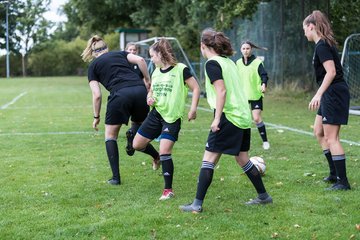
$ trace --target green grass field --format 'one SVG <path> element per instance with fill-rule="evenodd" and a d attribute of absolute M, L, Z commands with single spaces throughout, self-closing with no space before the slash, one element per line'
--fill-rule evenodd
<path fill-rule="evenodd" d="M 265 109 L 263 116 L 267 126 L 271 149 L 265 152 L 261 147 L 261 141 L 257 130 L 253 129 L 251 155 L 263 156 L 267 164 L 267 172 L 263 180 L 268 191 L 274 199 L 274 204 L 265 206 L 245 206 L 244 202 L 256 196 L 255 190 L 232 158 L 224 155 L 217 166 L 212 184 L 204 202 L 204 212 L 200 214 L 183 213 L 179 211 L 178 206 L 192 201 L 195 195 L 197 178 L 212 116 L 205 99 L 201 99 L 197 120 L 183 123 L 179 141 L 175 146 L 173 154 L 175 173 L 173 186 L 176 197 L 166 202 L 158 201 L 164 185 L 160 170 L 152 171 L 151 160 L 148 156 L 138 152 L 132 157 L 127 156 L 124 149 L 126 125 L 121 130 L 119 140 L 122 186 L 110 186 L 106 182 L 110 175 L 104 144 L 104 131 L 103 118 L 106 109 L 103 103 L 100 132 L 96 133 L 91 129 L 92 116 L 91 93 L 85 77 L 0 79 L 0 239 L 223 239 L 360 239 L 360 231 L 356 229 L 356 224 L 360 224 L 360 138 L 360 116 L 350 116 L 349 125 L 342 127 L 341 138 L 348 141 L 343 143 L 347 158 L 348 177 L 353 190 L 344 192 L 330 192 L 323 190 L 329 186 L 320 180 L 327 174 L 327 164 L 315 139 L 310 135 L 315 114 L 306 109 L 311 96 L 303 93 L 283 93 L 279 91 L 270 91 L 264 100 Z M 103 91 L 105 103 L 107 94 Z"/>

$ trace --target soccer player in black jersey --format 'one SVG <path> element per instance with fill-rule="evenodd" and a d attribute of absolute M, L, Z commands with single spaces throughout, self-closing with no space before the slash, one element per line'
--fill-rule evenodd
<path fill-rule="evenodd" d="M 325 182 L 335 182 L 328 190 L 350 190 L 350 186 L 346 175 L 345 154 L 342 146 L 340 142 L 340 131 L 341 125 L 346 125 L 348 122 L 350 96 L 348 86 L 343 77 L 343 73 L 342 68 L 336 47 L 337 44 L 329 21 L 322 12 L 315 10 L 303 20 L 303 25 L 304 33 L 308 40 L 315 43 L 315 48 L 313 58 L 313 65 L 315 70 L 316 80 L 319 87 L 315 95 L 309 103 L 309 109 L 314 110 L 318 109 L 314 125 L 314 133 L 318 140 L 329 163 L 330 173 L 328 177 L 324 178 Z"/>
<path fill-rule="evenodd" d="M 134 155 L 135 150 L 132 145 L 133 144 L 133 140 L 135 136 L 136 132 L 139 128 L 138 123 L 132 122 L 132 126 L 126 131 L 127 142 L 126 147 L 126 153 L 130 156 Z M 138 55 L 139 50 L 139 46 L 135 43 L 134 42 L 130 42 L 126 44 L 125 51 L 126 51 L 132 54 Z M 138 65 L 136 64 L 131 64 L 132 69 L 139 75 L 142 80 L 144 77 Z M 160 162 L 159 158 L 153 159 L 152 165 L 154 171 L 160 168 Z"/>
<path fill-rule="evenodd" d="M 109 52 L 106 44 L 101 37 L 95 35 L 88 40 L 87 46 L 81 55 L 84 61 L 91 61 L 88 70 L 88 79 L 92 94 L 93 110 L 94 114 L 93 127 L 96 131 L 100 122 L 100 115 L 102 96 L 100 84 L 104 86 L 105 89 L 109 91 L 105 121 L 105 140 L 106 150 L 112 173 L 112 178 L 108 180 L 109 184 L 117 185 L 121 184 L 119 165 L 119 154 L 117 142 L 118 134 L 122 124 L 128 124 L 129 119 L 131 119 L 134 133 L 148 115 L 149 108 L 146 102 L 146 98 L 150 85 L 150 79 L 145 61 L 142 57 L 131 54 L 125 51 L 113 51 Z M 159 159 L 159 154 L 150 143 L 142 152 L 151 155 L 153 159 Z M 131 64 L 137 64 L 144 77 L 142 80 L 138 74 L 133 71 Z"/>

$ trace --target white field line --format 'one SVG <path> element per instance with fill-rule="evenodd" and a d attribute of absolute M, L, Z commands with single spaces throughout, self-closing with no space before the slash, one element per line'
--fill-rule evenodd
<path fill-rule="evenodd" d="M 28 93 L 26 92 L 24 92 L 20 94 L 13 99 L 11 99 L 13 100 L 0 107 L 0 110 L 3 110 L 7 108 L 11 105 L 13 104 L 19 99 L 26 94 Z"/>
<path fill-rule="evenodd" d="M 51 135 L 98 135 L 103 133 L 104 132 L 86 131 L 72 131 L 68 132 L 37 132 L 30 133 L 32 132 L 27 132 L 9 133 L 0 133 L 0 136 L 32 136 Z"/>
<path fill-rule="evenodd" d="M 314 136 L 312 132 L 310 132 L 293 128 L 276 124 L 271 123 L 267 122 L 266 121 L 266 125 L 268 125 L 272 127 L 277 129 L 281 129 L 290 131 L 305 135 Z M 360 143 L 358 142 L 351 141 L 349 140 L 342 139 L 339 141 L 346 143 L 350 145 L 353 145 L 360 146 Z M 201 110 L 209 112 L 213 112 L 213 110 L 207 108 L 199 107 L 197 108 L 200 110 Z"/>
<path fill-rule="evenodd" d="M 11 109 L 18 110 L 26 109 L 24 110 L 39 109 L 43 110 L 46 109 L 54 109 L 55 106 L 57 110 L 58 109 L 90 109 L 91 112 L 92 108 L 92 105 L 87 105 L 69 106 L 57 106 L 59 105 L 53 106 L 46 106 L 39 104 L 40 105 L 24 106 L 23 107 L 17 106 L 12 106 Z"/>
<path fill-rule="evenodd" d="M 5 136 L 34 136 L 53 135 L 101 135 L 105 133 L 102 131 L 94 132 L 96 131 L 71 131 L 69 132 L 12 132 L 14 133 L 8 132 L 0 133 L 0 137 Z M 198 129 L 181 129 L 181 132 L 200 132 L 198 131 L 205 132 L 209 132 L 209 129 L 201 128 L 202 129 L 196 128 Z M 256 130 L 254 127 L 252 130 Z M 274 129 L 272 128 L 266 128 L 269 129 Z"/>
<path fill-rule="evenodd" d="M 75 131 L 71 132 L 55 132 L 25 133 L 0 133 L 0 136 L 22 136 L 26 135 L 30 136 L 47 135 L 79 135 L 86 134 L 84 135 L 91 134 L 102 134 L 102 132 L 86 131 Z M 286 130 L 313 137 L 313 133 L 311 132 L 306 131 L 293 128 L 276 124 L 266 122 L 266 125 L 270 126 L 276 129 L 281 129 Z M 360 146 L 360 143 L 343 139 L 339 140 L 350 145 L 353 145 Z M 207 108 L 199 107 L 197 109 L 208 112 L 213 112 L 213 110 Z M 208 131 L 210 130 L 206 129 L 204 130 Z"/>

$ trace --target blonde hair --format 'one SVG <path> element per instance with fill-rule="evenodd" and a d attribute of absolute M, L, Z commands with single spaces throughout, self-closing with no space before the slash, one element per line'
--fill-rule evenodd
<path fill-rule="evenodd" d="M 163 37 L 159 39 L 160 40 L 151 45 L 150 48 L 151 49 L 156 52 L 160 54 L 161 61 L 164 63 L 166 63 L 172 66 L 174 66 L 177 64 L 177 60 L 174 53 L 170 43 L 168 43 L 170 42 Z"/>
<path fill-rule="evenodd" d="M 83 60 L 83 61 L 88 62 L 92 61 L 94 57 L 95 53 L 100 52 L 106 49 L 107 49 L 107 45 L 103 39 L 99 36 L 97 35 L 95 35 L 88 40 L 86 48 L 84 50 L 81 55 Z"/>
<path fill-rule="evenodd" d="M 320 38 L 325 40 L 330 46 L 336 46 L 337 44 L 336 40 L 335 39 L 334 34 L 331 28 L 331 25 L 328 19 L 325 14 L 318 10 L 314 10 L 313 12 L 304 19 L 303 24 L 306 25 L 313 24 L 315 27 L 315 29 Z"/>

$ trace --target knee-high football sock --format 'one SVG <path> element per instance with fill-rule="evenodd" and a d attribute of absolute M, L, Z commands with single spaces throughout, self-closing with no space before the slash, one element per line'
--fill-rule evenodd
<path fill-rule="evenodd" d="M 159 155 L 158 151 L 154 148 L 152 144 L 149 143 L 146 147 L 145 149 L 141 150 L 140 151 L 151 156 L 152 156 L 153 159 L 158 159 Z"/>
<path fill-rule="evenodd" d="M 133 156 L 134 152 L 135 154 L 135 149 L 133 147 L 133 141 L 136 134 L 141 124 L 133 122 L 132 121 L 131 126 L 126 133 L 127 141 L 126 148 L 126 152 L 129 156 Z"/>
<path fill-rule="evenodd" d="M 344 181 L 347 182 L 346 165 L 346 161 L 345 154 L 341 155 L 332 155 L 333 162 L 335 166 L 336 170 L 337 176 L 338 177 L 340 181 Z"/>
<path fill-rule="evenodd" d="M 328 162 L 330 172 L 329 175 L 332 176 L 337 176 L 335 165 L 333 160 L 332 157 L 331 153 L 329 149 L 325 149 L 327 150 L 323 150 L 323 152 Z"/>
<path fill-rule="evenodd" d="M 164 155 L 160 155 L 160 159 L 165 185 L 164 189 L 171 189 L 172 187 L 173 175 L 174 171 L 174 167 L 172 158 L 171 154 L 162 154 Z"/>
<path fill-rule="evenodd" d="M 252 162 L 251 163 L 250 159 L 246 165 L 242 167 L 244 171 L 252 183 L 256 190 L 260 197 L 266 193 L 266 190 L 262 180 L 261 176 L 259 172 Z M 265 199 L 267 197 L 267 193 L 266 195 Z"/>
<path fill-rule="evenodd" d="M 119 161 L 119 155 L 117 141 L 116 139 L 106 139 L 105 143 L 106 147 L 106 150 L 109 162 L 112 172 L 113 176 L 112 178 L 120 181 Z"/>
<path fill-rule="evenodd" d="M 198 180 L 197 190 L 196 194 L 196 198 L 194 202 L 194 204 L 199 205 L 201 206 L 207 192 L 208 188 L 211 184 L 212 182 L 215 165 L 216 164 L 206 161 L 202 161 L 202 164 Z"/>
<path fill-rule="evenodd" d="M 263 121 L 255 125 L 257 126 L 257 127 L 263 142 L 267 142 L 268 141 L 267 138 L 266 128 L 264 123 Z"/>
<path fill-rule="evenodd" d="M 131 128 L 130 128 L 134 135 L 136 134 L 138 130 L 141 125 L 142 124 L 140 124 L 133 122 L 131 124 Z"/>

